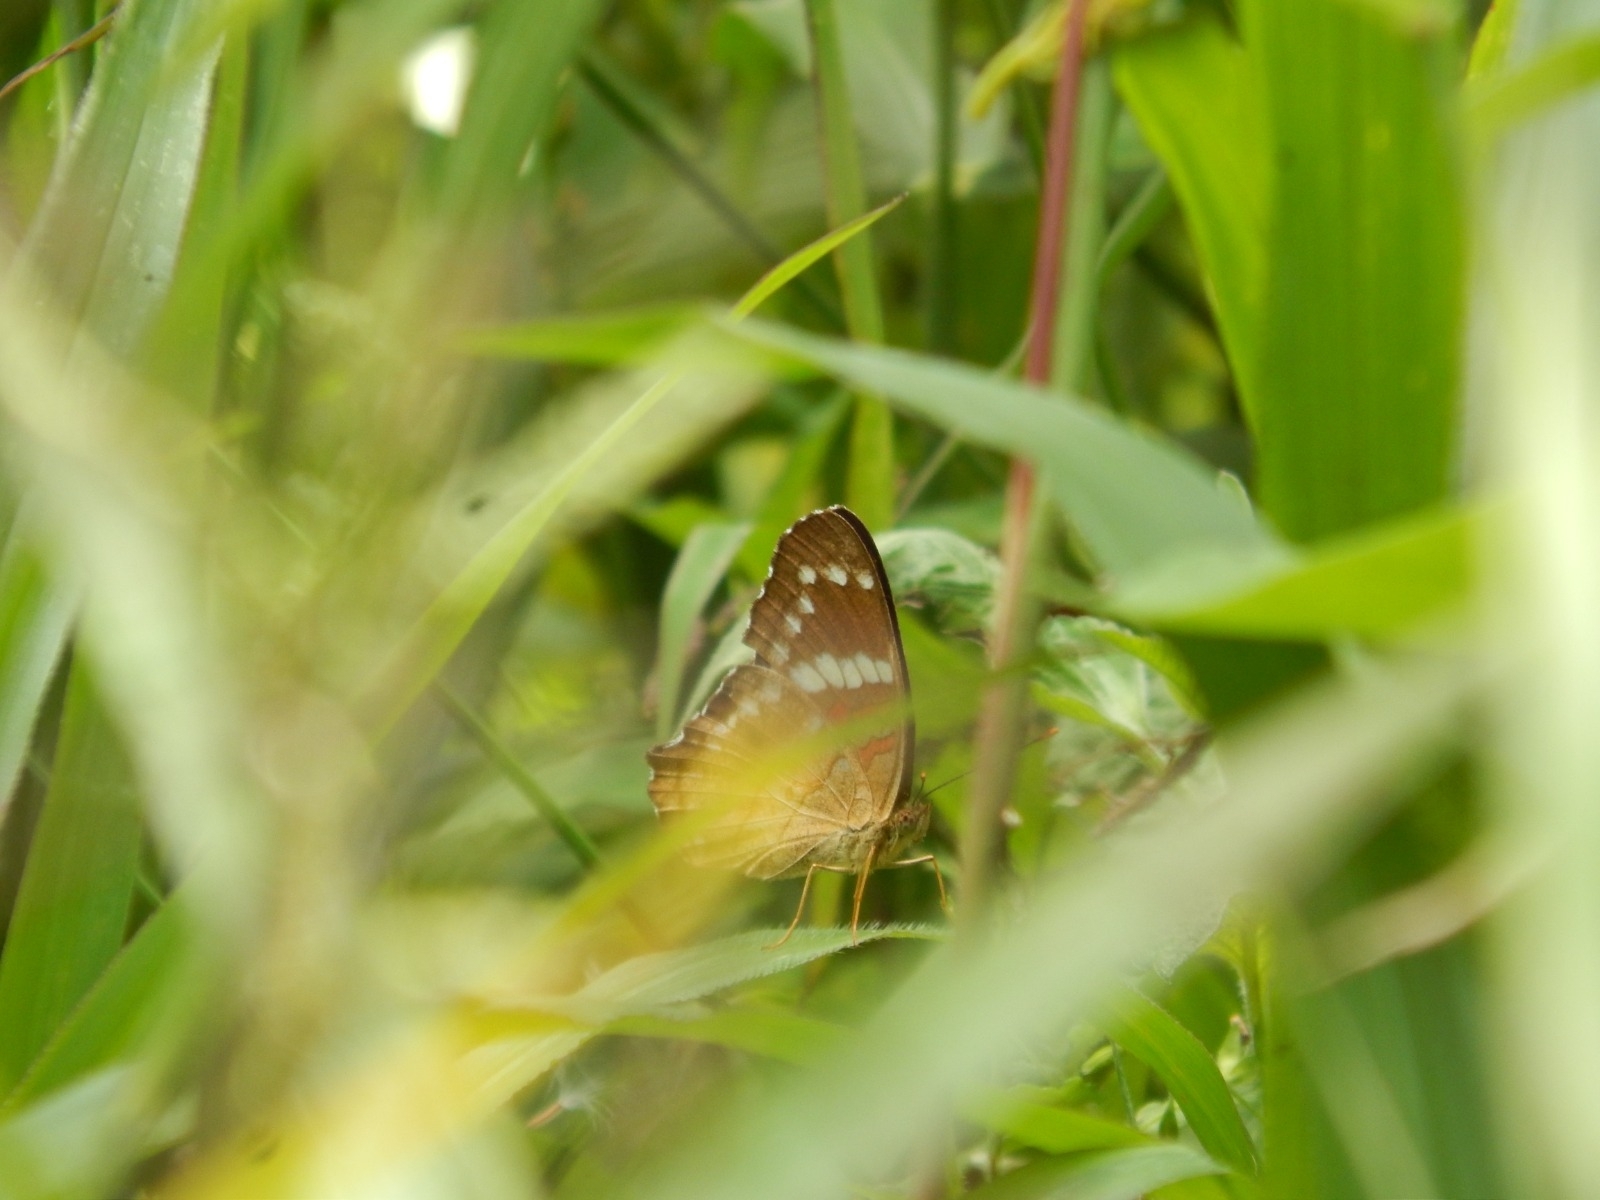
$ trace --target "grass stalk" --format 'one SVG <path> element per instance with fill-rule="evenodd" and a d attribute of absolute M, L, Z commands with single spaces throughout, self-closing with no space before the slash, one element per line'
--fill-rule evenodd
<path fill-rule="evenodd" d="M 954 192 L 958 137 L 955 47 L 958 0 L 937 0 L 935 23 L 935 164 L 929 268 L 927 345 L 931 352 L 948 354 L 954 351 L 956 334 L 958 213 Z"/>
<path fill-rule="evenodd" d="M 16 75 L 0 87 L 0 101 L 4 100 L 28 81 L 57 63 L 69 60 L 71 55 L 92 45 L 108 33 L 115 21 L 119 6 L 114 6 L 97 22 L 80 35 L 71 38 L 59 48 Z M 84 72 L 78 70 L 76 74 L 66 77 L 61 90 L 68 97 L 74 100 L 81 89 Z"/>
<path fill-rule="evenodd" d="M 1005 496 L 1001 544 L 1002 566 L 989 649 L 990 664 L 998 676 L 985 691 L 979 714 L 971 801 L 961 848 L 964 912 L 968 924 L 981 923 L 1004 850 L 1002 814 L 1012 787 L 1021 740 L 1027 680 L 1011 668 L 1028 653 L 1035 606 L 1028 600 L 1027 569 L 1040 518 L 1036 497 L 1036 475 L 1032 464 L 1018 458 L 1011 465 Z M 1087 0 L 1069 0 L 1068 19 L 1054 90 L 1030 304 L 1030 337 L 1025 360 L 1025 378 L 1039 385 L 1048 384 L 1053 372 L 1073 170 Z"/>
<path fill-rule="evenodd" d="M 827 179 L 827 207 L 830 225 L 842 226 L 867 212 L 867 195 L 856 138 L 835 0 L 805 0 L 814 63 L 816 92 Z M 885 528 L 893 518 L 894 455 L 892 414 L 880 398 L 863 394 L 857 397 L 852 423 L 846 492 L 849 504 L 870 528 Z M 850 335 L 859 342 L 882 343 L 884 330 L 882 302 L 874 272 L 871 240 L 864 233 L 835 250 L 835 259 Z"/>
<path fill-rule="evenodd" d="M 586 871 L 592 871 L 602 864 L 599 850 L 585 832 L 571 819 L 475 710 L 443 681 L 435 681 L 434 693 L 452 716 L 472 737 L 518 791 L 550 825 Z"/>

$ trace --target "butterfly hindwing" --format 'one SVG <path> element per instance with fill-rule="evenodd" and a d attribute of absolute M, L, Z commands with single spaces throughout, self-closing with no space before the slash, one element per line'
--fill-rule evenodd
<path fill-rule="evenodd" d="M 855 757 L 817 743 L 826 721 L 810 696 L 785 676 L 754 663 L 736 668 L 676 739 L 649 752 L 652 800 L 661 814 L 700 814 L 704 824 L 685 849 L 696 865 L 728 867 L 759 878 L 774 878 L 789 872 L 841 830 L 870 820 L 872 804 Z"/>

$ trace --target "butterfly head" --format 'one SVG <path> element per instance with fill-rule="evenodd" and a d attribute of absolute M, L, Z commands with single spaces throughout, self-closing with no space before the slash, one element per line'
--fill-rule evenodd
<path fill-rule="evenodd" d="M 924 801 L 913 800 L 896 809 L 883 827 L 882 840 L 877 857 L 879 862 L 891 862 L 902 853 L 922 841 L 927 834 L 931 816 L 931 806 Z"/>

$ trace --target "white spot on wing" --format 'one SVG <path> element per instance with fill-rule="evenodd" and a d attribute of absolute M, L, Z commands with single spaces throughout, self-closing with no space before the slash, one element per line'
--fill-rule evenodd
<path fill-rule="evenodd" d="M 839 664 L 845 682 L 845 686 L 853 690 L 862 686 L 864 678 L 859 668 L 853 659 L 842 659 Z"/>
<path fill-rule="evenodd" d="M 870 573 L 861 572 L 856 575 L 856 580 L 859 586 L 865 590 L 872 590 L 875 585 L 875 579 Z"/>
<path fill-rule="evenodd" d="M 798 616 L 792 614 L 786 614 L 784 620 L 791 633 L 798 634 L 801 630 L 802 624 Z"/>
<path fill-rule="evenodd" d="M 838 661 L 832 655 L 824 654 L 818 656 L 812 663 L 831 686 L 842 689 L 845 685 L 845 677 Z"/>
<path fill-rule="evenodd" d="M 891 664 L 885 659 L 877 659 L 875 663 L 880 681 L 886 683 L 892 683 L 894 679 L 894 670 Z"/>
<path fill-rule="evenodd" d="M 790 671 L 790 676 L 796 684 L 809 694 L 821 691 L 827 687 L 827 683 L 814 667 L 810 664 L 801 664 Z"/>
<path fill-rule="evenodd" d="M 776 665 L 781 666 L 787 663 L 790 656 L 790 651 L 788 645 L 780 642 L 772 645 L 769 651 L 770 660 Z"/>
<path fill-rule="evenodd" d="M 799 611 L 805 614 L 813 614 L 815 610 L 814 604 L 810 597 L 809 593 L 802 592 L 799 598 L 798 605 Z"/>
<path fill-rule="evenodd" d="M 875 683 L 879 682 L 884 683 L 892 682 L 892 676 L 880 676 L 876 662 L 863 652 L 859 652 L 853 660 L 864 681 Z"/>
<path fill-rule="evenodd" d="M 845 585 L 848 581 L 849 576 L 843 568 L 837 564 L 828 564 L 824 571 L 824 575 L 832 582 L 841 586 Z"/>
<path fill-rule="evenodd" d="M 774 704 L 780 699 L 782 692 L 781 686 L 774 680 L 769 680 L 763 687 L 761 694 L 761 701 L 767 704 Z"/>
<path fill-rule="evenodd" d="M 799 579 L 802 584 L 811 584 L 815 582 L 817 577 L 816 571 L 809 566 L 803 565 L 798 568 Z"/>

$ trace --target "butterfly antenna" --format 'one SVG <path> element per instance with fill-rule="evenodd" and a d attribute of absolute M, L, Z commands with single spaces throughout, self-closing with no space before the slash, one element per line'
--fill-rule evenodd
<path fill-rule="evenodd" d="M 971 768 L 944 781 L 930 789 L 926 788 L 926 772 L 921 772 L 921 778 L 923 789 L 920 794 L 920 799 L 925 799 L 940 790 L 973 774 Z M 1022 749 L 1027 749 L 1049 739 L 1059 733 L 1059 726 L 1052 726 L 1041 734 L 1025 743 Z"/>

